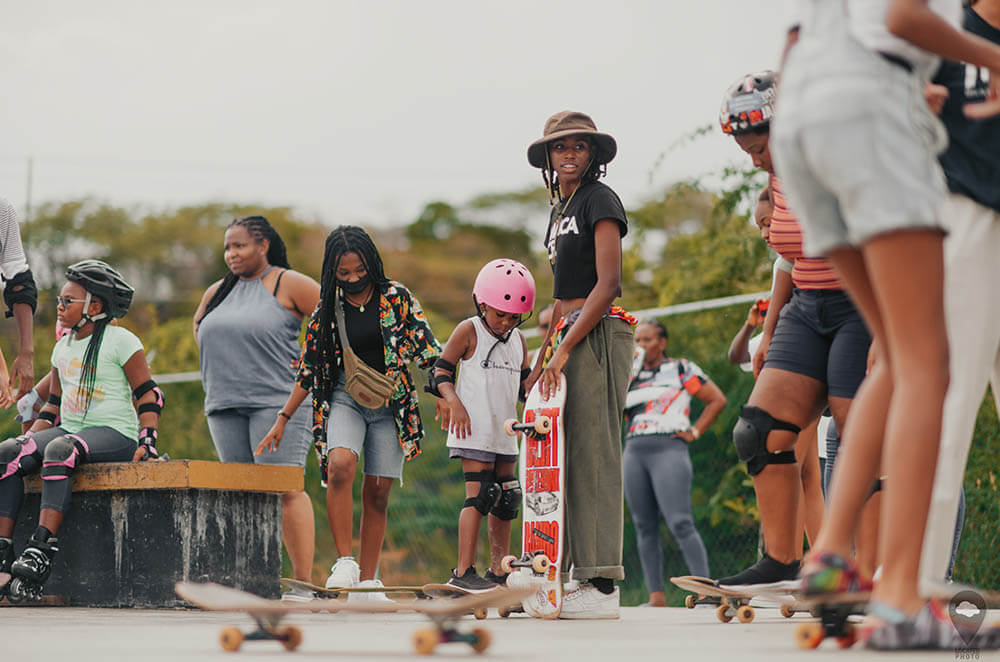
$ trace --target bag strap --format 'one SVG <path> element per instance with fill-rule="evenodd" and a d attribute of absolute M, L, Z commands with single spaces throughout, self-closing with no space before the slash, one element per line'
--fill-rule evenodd
<path fill-rule="evenodd" d="M 336 289 L 334 302 L 335 314 L 338 330 L 338 335 L 340 339 L 344 358 L 345 369 L 349 361 L 353 364 L 357 359 L 347 339 L 345 319 L 339 295 L 339 289 Z"/>

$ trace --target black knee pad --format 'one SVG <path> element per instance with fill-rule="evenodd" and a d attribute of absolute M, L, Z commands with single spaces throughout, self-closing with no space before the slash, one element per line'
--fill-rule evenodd
<path fill-rule="evenodd" d="M 45 477 L 66 477 L 71 475 L 76 466 L 83 462 L 86 450 L 79 440 L 67 435 L 63 435 L 52 440 L 45 448 L 43 464 L 41 475 Z"/>
<path fill-rule="evenodd" d="M 522 488 L 516 476 L 509 476 L 502 478 L 498 478 L 498 482 L 501 489 L 500 495 L 495 505 L 490 512 L 499 519 L 506 521 L 514 520 L 517 517 L 522 499 Z"/>
<path fill-rule="evenodd" d="M 0 444 L 0 480 L 19 472 L 23 474 L 29 472 L 23 465 L 24 457 L 31 457 L 35 459 L 34 466 L 29 469 L 36 469 L 39 458 L 36 444 L 30 437 L 22 435 L 17 437 L 8 439 Z"/>
<path fill-rule="evenodd" d="M 757 407 L 744 406 L 732 433 L 739 460 L 747 464 L 748 473 L 752 476 L 756 476 L 769 464 L 792 464 L 796 462 L 794 451 L 785 451 L 770 454 L 767 449 L 767 437 L 773 429 L 790 431 L 796 434 L 800 433 L 800 428 L 794 424 L 774 418 L 767 412 Z"/>
<path fill-rule="evenodd" d="M 495 471 L 486 471 L 476 472 L 464 472 L 465 482 L 479 482 L 480 486 L 478 494 L 474 497 L 467 498 L 464 504 L 465 507 L 475 507 L 477 511 L 486 516 L 495 506 L 500 496 L 501 490 L 500 486 L 496 483 L 496 478 Z"/>

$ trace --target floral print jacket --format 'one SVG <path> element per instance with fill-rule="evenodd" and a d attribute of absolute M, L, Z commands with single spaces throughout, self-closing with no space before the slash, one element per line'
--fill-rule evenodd
<path fill-rule="evenodd" d="M 400 443 L 405 459 L 410 461 L 420 453 L 419 441 L 424 433 L 419 413 L 419 403 L 417 390 L 406 366 L 407 362 L 416 361 L 420 369 L 427 369 L 440 356 L 441 348 L 429 326 L 418 300 L 401 283 L 390 281 L 389 287 L 381 294 L 379 304 L 380 321 L 384 344 L 384 358 L 387 377 L 398 379 L 398 387 L 389 404 L 393 411 Z M 296 384 L 308 391 L 312 390 L 316 370 L 328 370 L 335 382 L 337 371 L 343 368 L 343 358 L 335 318 L 331 324 L 335 347 L 336 366 L 318 365 L 319 357 L 317 342 L 320 319 L 319 305 L 311 316 L 308 324 Z M 313 398 L 313 427 L 314 447 L 319 459 L 322 479 L 326 483 L 327 445 L 326 432 L 330 403 Z"/>

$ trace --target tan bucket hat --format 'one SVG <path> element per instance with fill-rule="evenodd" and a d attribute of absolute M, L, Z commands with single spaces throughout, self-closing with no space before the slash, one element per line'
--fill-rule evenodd
<path fill-rule="evenodd" d="M 544 124 L 543 137 L 531 143 L 527 151 L 528 161 L 535 168 L 546 168 L 546 157 L 547 143 L 570 135 L 585 134 L 592 138 L 596 146 L 595 160 L 599 166 L 608 163 L 616 156 L 617 146 L 615 139 L 609 134 L 598 132 L 595 124 L 591 117 L 581 112 L 569 111 L 562 111 L 550 117 Z"/>

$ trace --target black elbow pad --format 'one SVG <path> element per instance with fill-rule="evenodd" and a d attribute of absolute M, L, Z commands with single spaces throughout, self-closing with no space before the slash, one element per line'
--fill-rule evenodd
<path fill-rule="evenodd" d="M 31 270 L 29 269 L 15 275 L 5 283 L 3 295 L 8 309 L 4 315 L 9 318 L 13 316 L 13 304 L 21 303 L 29 305 L 33 315 L 36 311 L 38 291 Z"/>

